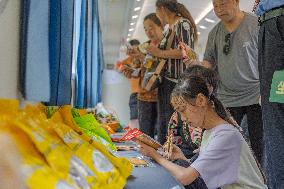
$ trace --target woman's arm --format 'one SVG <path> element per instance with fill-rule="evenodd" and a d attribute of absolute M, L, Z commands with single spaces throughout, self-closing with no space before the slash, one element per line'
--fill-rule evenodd
<path fill-rule="evenodd" d="M 157 47 L 153 46 L 149 46 L 147 49 L 147 52 L 154 56 L 159 58 L 163 58 L 168 59 L 168 58 L 173 59 L 181 59 L 183 58 L 182 53 L 183 52 L 179 49 L 176 49 L 162 50 Z"/>
<path fill-rule="evenodd" d="M 162 166 L 170 172 L 178 181 L 184 185 L 188 185 L 190 184 L 199 177 L 199 173 L 193 168 L 191 167 L 185 168 L 175 164 L 161 156 L 156 150 L 142 143 L 138 143 L 140 144 L 140 149 L 141 153 L 152 158 L 153 159 Z"/>
<path fill-rule="evenodd" d="M 184 185 L 188 185 L 190 184 L 199 177 L 199 173 L 193 168 L 191 167 L 185 168 L 175 164 L 162 157 L 162 156 L 157 153 L 155 153 L 152 158 L 158 163 L 170 172 L 178 181 Z"/>

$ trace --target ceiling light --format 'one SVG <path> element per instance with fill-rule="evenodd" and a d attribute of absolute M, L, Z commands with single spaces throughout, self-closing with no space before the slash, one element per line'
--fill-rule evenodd
<path fill-rule="evenodd" d="M 196 33 L 199 35 L 202 33 L 198 32 Z"/>
<path fill-rule="evenodd" d="M 132 19 L 138 18 L 138 15 L 134 15 L 133 17 L 132 15 Z"/>
<path fill-rule="evenodd" d="M 215 20 L 209 19 L 210 18 L 205 18 L 205 22 L 206 21 L 210 23 L 215 23 Z"/>
<path fill-rule="evenodd" d="M 129 38 L 125 39 L 128 41 L 131 39 Z"/>
<path fill-rule="evenodd" d="M 134 8 L 134 11 L 138 11 L 142 8 L 141 7 L 138 7 Z"/>
<path fill-rule="evenodd" d="M 128 37 L 132 36 L 130 35 L 132 34 L 128 34 Z"/>
<path fill-rule="evenodd" d="M 135 0 L 138 2 L 140 2 L 140 0 Z"/>
<path fill-rule="evenodd" d="M 199 28 L 203 29 L 207 29 L 207 27 L 202 25 L 200 25 Z"/>
<path fill-rule="evenodd" d="M 130 28 L 129 30 L 130 32 L 135 30 L 133 29 L 135 28 Z"/>
<path fill-rule="evenodd" d="M 129 24 L 132 26 L 135 25 L 135 22 L 133 22 Z"/>
<path fill-rule="evenodd" d="M 213 10 L 213 5 L 211 1 L 208 5 L 201 13 L 197 18 L 195 21 L 196 24 L 198 24 L 209 12 Z"/>

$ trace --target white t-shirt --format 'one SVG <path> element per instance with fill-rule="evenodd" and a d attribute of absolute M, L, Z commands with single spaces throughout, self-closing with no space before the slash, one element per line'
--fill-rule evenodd
<path fill-rule="evenodd" d="M 215 189 L 219 187 L 223 189 L 267 189 L 267 187 L 264 183 L 264 180 L 250 149 L 247 143 L 241 134 L 236 128 L 231 125 L 227 124 L 223 124 L 211 129 L 205 131 L 203 135 L 199 157 L 192 163 L 191 167 L 197 170 L 207 185 L 208 189 Z"/>

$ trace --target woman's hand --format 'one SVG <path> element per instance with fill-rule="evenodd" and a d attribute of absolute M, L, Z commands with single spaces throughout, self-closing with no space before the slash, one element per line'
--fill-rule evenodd
<path fill-rule="evenodd" d="M 175 160 L 180 159 L 187 160 L 187 159 L 184 155 L 180 148 L 175 145 L 173 145 L 173 148 L 172 153 L 170 157 L 170 160 Z"/>
<path fill-rule="evenodd" d="M 162 52 L 163 51 L 158 48 L 158 47 L 151 45 L 149 45 L 146 49 L 148 53 L 152 55 L 152 56 L 164 58 L 165 57 L 161 57 Z"/>
<path fill-rule="evenodd" d="M 159 155 L 159 153 L 153 148 L 139 141 L 135 141 L 140 145 L 140 151 L 142 154 L 143 155 L 150 157 L 154 159 L 155 155 Z"/>

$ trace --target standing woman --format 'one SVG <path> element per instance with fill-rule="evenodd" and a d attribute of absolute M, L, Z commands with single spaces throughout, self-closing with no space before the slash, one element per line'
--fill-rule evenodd
<path fill-rule="evenodd" d="M 193 49 L 195 43 L 197 39 L 197 31 L 196 26 L 193 19 L 191 15 L 184 5 L 179 3 L 175 0 L 156 0 L 156 13 L 163 25 L 169 24 L 169 29 L 167 30 L 163 39 L 158 47 L 151 45 L 147 48 L 148 53 L 156 57 L 160 58 L 167 59 L 167 63 L 166 63 L 162 74 L 163 78 L 162 84 L 158 87 L 158 118 L 159 122 L 158 133 L 158 141 L 162 144 L 165 142 L 167 133 L 167 125 L 173 112 L 174 112 L 170 104 L 170 95 L 178 80 L 180 76 L 186 67 L 182 60 L 182 51 L 179 47 L 179 43 L 182 42 L 184 43 Z M 171 49 L 166 49 L 166 47 L 172 32 L 175 34 L 171 45 Z"/>
<path fill-rule="evenodd" d="M 138 94 L 138 117 L 140 130 L 153 138 L 154 138 L 155 124 L 156 124 L 157 116 L 157 90 L 149 91 L 147 91 L 141 88 Z M 159 19 L 156 15 L 155 13 L 151 13 L 144 18 L 144 22 L 143 23 L 145 32 L 149 40 L 149 41 L 145 42 L 153 46 L 158 46 L 158 45 L 161 41 L 163 37 L 163 27 Z M 143 79 L 143 74 L 141 74 L 140 83 L 140 85 Z M 145 68 L 142 64 L 142 73 L 145 71 Z"/>

